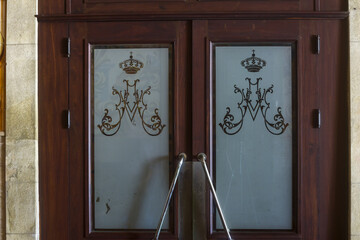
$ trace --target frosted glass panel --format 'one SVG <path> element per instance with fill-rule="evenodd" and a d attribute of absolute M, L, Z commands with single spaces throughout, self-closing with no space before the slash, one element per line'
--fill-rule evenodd
<path fill-rule="evenodd" d="M 292 229 L 292 176 L 293 142 L 292 95 L 292 65 L 291 46 L 226 46 L 217 45 L 215 49 L 215 76 L 216 114 L 214 125 L 216 137 L 215 160 L 215 167 L 216 189 L 228 224 L 231 229 Z M 216 228 L 222 229 L 222 224 L 217 214 L 216 219 Z"/>
<path fill-rule="evenodd" d="M 169 111 L 169 57 L 170 51 L 169 47 L 154 47 L 150 46 L 134 47 L 123 45 L 103 47 L 97 46 L 93 48 L 93 132 L 94 186 L 93 193 L 95 229 L 156 229 L 166 198 L 169 185 L 169 136 L 170 132 Z M 169 228 L 169 216 L 164 221 L 164 229 Z"/>

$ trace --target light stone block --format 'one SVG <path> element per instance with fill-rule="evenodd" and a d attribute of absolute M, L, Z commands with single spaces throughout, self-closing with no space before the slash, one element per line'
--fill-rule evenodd
<path fill-rule="evenodd" d="M 6 181 L 35 182 L 37 181 L 35 173 L 36 159 L 36 140 L 11 140 L 7 139 L 6 144 Z"/>
<path fill-rule="evenodd" d="M 360 57 L 360 42 L 350 42 L 350 73 L 351 95 L 354 96 L 359 96 L 360 84 L 360 69 L 359 65 Z"/>
<path fill-rule="evenodd" d="M 25 100 L 25 101 L 13 106 L 7 108 L 6 117 L 6 132 L 8 137 L 14 139 L 35 139 L 35 112 L 34 99 L 30 98 Z"/>
<path fill-rule="evenodd" d="M 7 46 L 7 66 L 6 103 L 6 129 L 7 137 L 14 139 L 35 139 L 36 128 L 35 124 L 36 118 L 35 112 L 36 96 L 36 89 L 37 83 L 35 71 L 36 71 L 35 45 L 31 44 L 27 45 Z"/>
<path fill-rule="evenodd" d="M 11 107 L 13 105 L 23 101 L 28 98 L 33 97 L 35 100 L 36 88 L 37 84 L 36 73 L 36 48 L 34 44 L 27 45 L 7 45 L 6 50 L 6 76 L 7 80 L 6 85 L 6 105 Z"/>
<path fill-rule="evenodd" d="M 6 240 L 37 240 L 38 238 L 38 236 L 34 234 L 7 234 L 6 236 Z"/>
<path fill-rule="evenodd" d="M 360 240 L 360 236 L 351 236 L 351 240 Z"/>
<path fill-rule="evenodd" d="M 350 84 L 351 112 L 351 183 L 360 183 L 360 93 L 360 68 L 358 64 L 360 60 L 360 42 L 350 42 Z"/>
<path fill-rule="evenodd" d="M 360 4 L 359 0 L 350 0 L 348 1 L 349 5 L 349 10 L 360 10 Z"/>
<path fill-rule="evenodd" d="M 0 192 L 0 222 L 5 224 L 6 220 L 6 208 L 5 201 L 6 197 L 5 182 L 5 169 L 6 171 L 5 162 L 5 137 L 0 137 L 0 187 L 1 185 Z M 6 233 L 6 230 L 4 224 L 0 224 L 0 239 L 3 239 L 3 237 Z"/>
<path fill-rule="evenodd" d="M 36 37 L 35 38 L 36 32 L 36 20 L 35 16 L 36 12 L 36 0 L 12 0 L 7 2 L 7 44 L 18 44 L 35 43 Z"/>
<path fill-rule="evenodd" d="M 350 25 L 350 41 L 360 41 L 360 5 L 359 0 L 350 0 L 349 2 L 350 20 L 349 27 Z"/>
<path fill-rule="evenodd" d="M 36 183 L 26 183 L 8 182 L 7 185 L 6 208 L 6 233 L 25 233 L 34 234 L 36 230 L 36 208 Z"/>
<path fill-rule="evenodd" d="M 351 234 L 354 235 L 360 235 L 360 184 L 352 184 L 351 187 Z"/>

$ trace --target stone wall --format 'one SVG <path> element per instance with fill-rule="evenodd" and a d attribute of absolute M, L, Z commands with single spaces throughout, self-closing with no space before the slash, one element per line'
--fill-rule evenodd
<path fill-rule="evenodd" d="M 360 240 L 360 64 L 359 66 L 360 58 L 360 0 L 349 0 L 350 18 L 350 76 L 351 122 L 351 199 L 351 240 Z"/>
<path fill-rule="evenodd" d="M 29 240 L 38 239 L 38 223 L 37 158 L 37 83 L 36 68 L 37 70 L 36 30 L 37 26 L 35 17 L 36 11 L 36 0 L 9 0 L 7 3 L 7 26 L 6 49 L 6 139 L 6 239 L 11 240 Z"/>

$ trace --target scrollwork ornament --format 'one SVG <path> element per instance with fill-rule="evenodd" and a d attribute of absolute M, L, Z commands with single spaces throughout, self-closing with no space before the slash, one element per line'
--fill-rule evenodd
<path fill-rule="evenodd" d="M 277 113 L 273 117 L 273 121 L 268 120 L 267 114 L 271 104 L 267 100 L 268 94 L 272 94 L 274 91 L 274 85 L 272 85 L 266 89 L 263 89 L 259 86 L 262 79 L 261 77 L 257 78 L 255 82 L 251 82 L 251 78 L 247 77 L 245 79 L 248 83 L 248 88 L 242 89 L 234 85 L 234 94 L 241 94 L 241 99 L 237 104 L 240 114 L 240 119 L 236 121 L 234 116 L 231 112 L 230 107 L 226 107 L 226 112 L 222 123 L 218 123 L 225 134 L 233 135 L 239 132 L 243 126 L 244 118 L 247 112 L 249 112 L 252 119 L 254 122 L 260 110 L 267 131 L 274 135 L 279 135 L 285 132 L 286 128 L 290 125 L 286 123 L 281 111 L 281 107 L 277 107 Z M 258 72 L 266 66 L 266 61 L 255 56 L 255 50 L 252 50 L 252 56 L 242 61 L 241 64 L 250 73 Z M 256 97 L 252 99 L 253 91 Z M 256 90 L 251 88 L 256 87 Z M 255 101 L 253 106 L 253 100 Z"/>
<path fill-rule="evenodd" d="M 281 107 L 277 107 L 277 113 L 273 117 L 273 121 L 268 120 L 268 111 L 270 108 L 270 104 L 267 100 L 267 95 L 273 93 L 274 84 L 266 89 L 259 88 L 259 84 L 262 78 L 257 78 L 255 83 L 251 82 L 251 78 L 245 78 L 245 81 L 248 81 L 248 85 L 249 87 L 245 89 L 241 89 L 234 84 L 234 93 L 239 94 L 240 92 L 241 97 L 240 102 L 237 103 L 237 109 L 239 109 L 239 118 L 237 121 L 231 111 L 230 107 L 226 107 L 226 112 L 222 123 L 218 123 L 220 127 L 226 135 L 234 135 L 242 129 L 246 113 L 249 112 L 251 117 L 254 122 L 259 112 L 261 112 L 264 122 L 267 131 L 274 135 L 280 135 L 285 132 L 286 128 L 290 125 L 286 123 L 281 111 Z M 256 95 L 255 106 L 251 98 L 253 94 L 252 86 L 256 86 L 255 97 Z"/>
<path fill-rule="evenodd" d="M 116 111 L 118 114 L 118 121 L 113 124 L 113 118 L 109 114 L 109 109 L 104 109 L 105 113 L 102 119 L 101 124 L 96 125 L 102 133 L 107 136 L 113 136 L 119 131 L 124 114 L 126 114 L 131 122 L 134 122 L 134 119 L 137 113 L 138 114 L 142 122 L 143 129 L 148 135 L 152 136 L 156 136 L 160 134 L 166 125 L 162 123 L 158 108 L 155 109 L 153 114 L 150 118 L 150 122 L 146 122 L 144 117 L 148 110 L 145 101 L 145 96 L 151 94 L 151 88 L 150 86 L 143 90 L 139 91 L 136 85 L 141 81 L 137 79 L 131 84 L 128 79 L 123 81 L 126 85 L 126 89 L 119 91 L 113 87 L 112 90 L 112 94 L 119 96 L 119 102 L 115 106 Z M 133 95 L 135 100 L 132 106 L 130 106 L 128 98 L 130 95 L 129 89 L 133 89 Z"/>

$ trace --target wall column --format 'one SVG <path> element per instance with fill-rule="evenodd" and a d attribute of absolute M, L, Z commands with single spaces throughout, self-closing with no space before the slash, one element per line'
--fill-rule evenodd
<path fill-rule="evenodd" d="M 7 27 L 6 62 L 6 139 L 5 147 L 6 169 L 6 240 L 29 240 L 38 239 L 38 208 L 37 145 L 37 78 L 36 71 L 37 67 L 36 28 L 36 0 L 11 0 L 7 2 Z"/>

